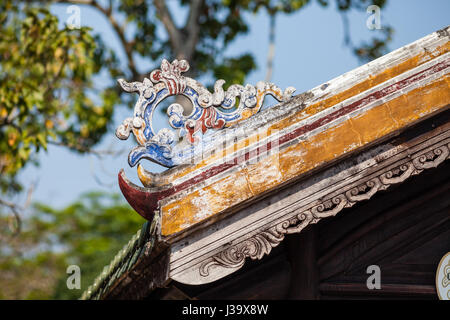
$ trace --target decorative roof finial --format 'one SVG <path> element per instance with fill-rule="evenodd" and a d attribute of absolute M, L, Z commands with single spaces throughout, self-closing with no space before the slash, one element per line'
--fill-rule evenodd
<path fill-rule="evenodd" d="M 130 151 L 128 161 L 131 166 L 135 166 L 143 157 L 167 167 L 171 167 L 182 164 L 184 160 L 173 151 L 175 136 L 174 131 L 167 128 L 155 132 L 152 125 L 154 111 L 159 103 L 167 97 L 175 95 L 182 95 L 188 98 L 193 106 L 193 110 L 189 116 L 183 115 L 183 108 L 180 104 L 174 103 L 169 106 L 167 110 L 170 125 L 178 131 L 179 138 L 186 140 L 190 144 L 195 144 L 198 139 L 198 132 L 204 133 L 209 129 L 222 129 L 249 117 L 261 109 L 265 95 L 270 94 L 279 101 L 284 101 L 290 98 L 296 88 L 288 87 L 284 92 L 278 87 L 271 83 L 265 82 L 258 82 L 255 86 L 247 84 L 245 87 L 237 84 L 231 85 L 226 92 L 222 87 L 225 81 L 221 79 L 216 81 L 214 87 L 214 93 L 210 93 L 206 88 L 194 79 L 183 76 L 182 73 L 189 70 L 189 63 L 185 60 L 175 60 L 171 63 L 163 59 L 160 69 L 155 70 L 150 73 L 150 79 L 146 78 L 141 82 L 133 82 L 129 83 L 122 79 L 117 80 L 125 91 L 140 93 L 134 109 L 134 117 L 125 119 L 116 131 L 116 136 L 121 139 L 127 139 L 132 131 L 140 145 Z M 240 99 L 236 108 L 236 98 Z"/>

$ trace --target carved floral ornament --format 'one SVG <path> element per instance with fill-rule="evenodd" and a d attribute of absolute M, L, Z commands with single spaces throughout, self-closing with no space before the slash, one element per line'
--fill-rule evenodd
<path fill-rule="evenodd" d="M 400 183 L 414 175 L 419 174 L 426 169 L 436 168 L 440 164 L 450 158 L 450 142 L 445 144 L 436 146 L 424 153 L 417 155 L 408 161 L 393 168 L 383 172 L 378 175 L 337 194 L 330 194 L 324 197 L 324 200 L 308 209 L 300 212 L 293 212 L 291 217 L 236 244 L 232 245 L 220 252 L 202 262 L 198 270 L 200 277 L 209 277 L 211 267 L 220 267 L 225 268 L 238 269 L 243 266 L 247 258 L 254 260 L 259 260 L 264 256 L 269 254 L 273 248 L 277 246 L 283 241 L 286 234 L 299 233 L 310 224 L 314 224 L 324 218 L 334 216 L 345 208 L 351 207 L 358 202 L 370 199 L 375 194 L 379 191 L 385 190 L 394 184 Z"/>
<path fill-rule="evenodd" d="M 221 129 L 232 125 L 251 116 L 260 110 L 265 96 L 269 94 L 279 101 L 284 101 L 290 98 L 295 90 L 292 86 L 283 91 L 272 83 L 264 82 L 259 82 L 254 86 L 248 84 L 244 86 L 236 84 L 231 85 L 225 92 L 222 87 L 226 81 L 220 79 L 215 82 L 213 93 L 209 92 L 203 85 L 191 78 L 181 75 L 189 70 L 189 63 L 185 60 L 175 60 L 171 63 L 164 59 L 161 64 L 161 68 L 150 73 L 150 79 L 146 78 L 141 82 L 127 82 L 121 79 L 117 81 L 126 92 L 135 92 L 140 94 L 134 109 L 134 117 L 125 119 L 116 131 L 116 136 L 123 140 L 127 139 L 132 132 L 140 145 L 130 151 L 128 161 L 130 166 L 134 166 L 142 159 L 147 159 L 167 167 L 171 167 L 181 164 L 186 161 L 180 153 L 180 148 L 176 149 L 176 145 L 187 146 L 193 146 L 200 141 L 199 133 L 205 133 L 210 129 Z M 177 103 L 172 104 L 167 108 L 167 113 L 171 127 L 177 130 L 177 134 L 172 130 L 164 128 L 155 133 L 152 122 L 155 110 L 159 103 L 168 97 L 182 95 L 188 98 L 193 105 L 192 112 L 185 117 L 183 107 Z"/>

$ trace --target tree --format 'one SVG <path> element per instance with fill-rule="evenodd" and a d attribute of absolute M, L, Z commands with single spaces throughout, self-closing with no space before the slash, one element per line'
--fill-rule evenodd
<path fill-rule="evenodd" d="M 24 11 L 11 1 L 4 1 L 0 8 L 0 32 L 2 36 L 0 43 L 0 185 L 2 192 L 20 191 L 21 187 L 15 179 L 18 171 L 30 161 L 35 161 L 34 155 L 42 148 L 46 149 L 48 143 L 62 144 L 81 152 L 87 151 L 98 142 L 107 129 L 107 125 L 113 113 L 113 106 L 117 101 L 117 94 L 112 90 L 107 89 L 99 94 L 103 99 L 97 106 L 89 96 L 93 92 L 92 76 L 100 71 L 104 54 L 96 40 L 87 28 L 73 29 L 68 28 L 58 29 L 58 20 L 47 9 L 25 6 Z"/>
<path fill-rule="evenodd" d="M 0 211 L 0 299 L 76 299 L 80 297 L 82 292 L 88 287 L 115 255 L 141 227 L 144 220 L 131 209 L 128 205 L 123 203 L 121 196 L 101 193 L 87 193 L 77 201 L 61 209 L 55 209 L 41 203 L 34 204 L 30 211 L 30 218 L 25 220 L 20 236 L 11 237 L 8 233 L 9 217 Z M 67 276 L 66 270 L 69 265 L 78 265 L 81 270 L 81 290 L 69 290 L 66 285 Z"/>
<path fill-rule="evenodd" d="M 271 18 L 272 36 L 277 15 L 296 12 L 315 0 L 254 0 L 180 0 L 176 3 L 188 11 L 186 21 L 177 21 L 165 1 L 125 0 L 109 1 L 103 0 L 20 0 L 0 0 L 0 187 L 2 195 L 10 195 L 24 189 L 17 181 L 17 174 L 28 164 L 37 164 L 37 153 L 49 144 L 59 145 L 80 153 L 99 153 L 94 148 L 108 130 L 115 108 L 123 102 L 130 107 L 134 104 L 133 96 L 123 94 L 114 80 L 123 78 L 142 81 L 160 62 L 163 57 L 170 59 L 187 59 L 191 66 L 189 77 L 197 77 L 206 74 L 226 80 L 226 84 L 243 83 L 246 76 L 257 67 L 251 52 L 236 56 L 226 55 L 226 50 L 236 38 L 248 32 L 249 28 L 244 12 L 258 13 L 265 9 Z M 20 206 L 0 197 L 0 226 L 15 229 L 12 234 L 0 233 L 3 238 L 0 250 L 0 281 L 9 285 L 19 278 L 23 286 L 17 283 L 17 293 L 8 293 L 7 297 L 76 297 L 66 293 L 64 286 L 65 268 L 72 257 L 80 263 L 87 261 L 93 265 L 89 276 L 82 281 L 91 281 L 94 276 L 138 227 L 131 210 L 114 201 L 107 207 L 98 199 L 104 196 L 86 196 L 63 210 L 57 210 L 41 205 L 34 206 L 29 217 L 22 223 L 19 217 Z M 59 21 L 48 9 L 54 3 L 72 4 L 90 6 L 105 16 L 118 37 L 126 59 L 125 68 L 115 53 L 95 31 L 88 28 L 59 27 Z M 369 60 L 385 53 L 391 30 L 387 27 L 379 38 L 358 48 L 348 40 L 348 47 L 363 60 Z M 316 0 L 322 7 L 336 2 L 339 13 L 344 16 L 350 10 L 365 10 L 371 3 L 383 7 L 386 0 Z M 101 86 L 95 83 L 95 77 L 106 73 L 112 81 Z M 55 273 L 57 281 L 43 283 L 36 280 L 49 273 Z M 145 70 L 136 62 L 139 57 L 153 66 Z M 35 282 L 34 292 L 24 288 Z M 268 67 L 273 56 L 269 52 Z M 10 220 L 11 210 L 15 219 Z M 97 256 L 103 250 L 104 256 Z"/>
<path fill-rule="evenodd" d="M 279 14 L 289 14 L 304 8 L 311 0 L 274 1 L 266 0 L 196 0 L 192 1 L 180 0 L 179 5 L 187 7 L 189 13 L 185 22 L 180 27 L 164 0 L 149 1 L 139 0 L 101 1 L 91 0 L 17 1 L 3 0 L 0 6 L 0 31 L 2 35 L 0 43 L 0 186 L 3 192 L 21 190 L 15 178 L 20 169 L 31 161 L 36 162 L 35 154 L 49 143 L 65 146 L 78 152 L 92 152 L 92 148 L 107 131 L 114 109 L 123 100 L 132 103 L 126 95 L 122 96 L 114 80 L 120 77 L 141 81 L 151 70 L 140 70 L 135 60 L 138 56 L 157 66 L 163 57 L 187 59 L 191 66 L 190 77 L 211 73 L 214 78 L 224 78 L 228 83 L 243 83 L 246 76 L 257 67 L 251 53 L 235 56 L 228 56 L 224 54 L 226 48 L 239 36 L 248 32 L 248 24 L 244 18 L 243 12 L 257 13 L 265 9 L 272 18 Z M 116 55 L 93 30 L 86 28 L 58 28 L 58 19 L 49 12 L 48 5 L 54 3 L 79 4 L 93 7 L 106 17 L 117 35 L 127 58 L 127 68 L 121 68 Z M 363 59 L 371 59 L 384 53 L 391 29 L 385 27 L 385 38 L 373 40 L 372 44 L 365 44 L 360 48 L 351 47 Z M 343 14 L 352 9 L 365 10 L 369 4 L 385 6 L 385 0 L 336 0 L 338 11 Z M 93 77 L 106 70 L 111 77 L 110 85 L 99 89 L 93 83 Z M 331 0 L 316 0 L 323 6 L 328 6 Z M 162 30 L 168 37 L 158 37 Z"/>

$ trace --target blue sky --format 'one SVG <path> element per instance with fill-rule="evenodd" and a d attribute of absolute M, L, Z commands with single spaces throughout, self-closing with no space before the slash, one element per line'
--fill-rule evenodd
<path fill-rule="evenodd" d="M 276 44 L 272 82 L 283 88 L 293 86 L 297 88 L 297 94 L 315 87 L 359 66 L 359 61 L 344 44 L 344 32 L 341 18 L 333 6 L 324 9 L 313 1 L 306 8 L 292 15 L 281 15 L 277 17 Z M 120 193 L 117 183 L 117 173 L 124 167 L 127 175 L 133 181 L 138 182 L 135 168 L 128 168 L 127 155 L 132 146 L 131 140 L 126 142 L 117 139 L 112 129 L 95 149 L 127 150 L 117 157 L 107 156 L 101 159 L 92 155 L 78 155 L 60 147 L 49 146 L 48 151 L 39 153 L 40 167 L 28 166 L 21 173 L 19 179 L 26 186 L 36 182 L 33 200 L 59 207 L 66 205 L 75 200 L 84 192 L 99 190 Z M 387 6 L 381 12 L 381 25 L 388 24 L 394 28 L 393 40 L 390 45 L 390 50 L 394 50 L 449 25 L 450 0 L 389 0 Z M 253 84 L 265 78 L 268 47 L 269 20 L 265 12 L 256 15 L 248 14 L 246 18 L 250 26 L 250 33 L 235 40 L 227 51 L 231 54 L 249 52 L 254 55 L 259 69 L 249 75 L 246 82 Z M 94 31 L 101 34 L 107 43 L 117 50 L 119 56 L 124 56 L 121 50 L 116 36 L 103 16 L 93 9 L 81 5 L 81 25 L 92 27 Z M 354 11 L 348 15 L 352 40 L 356 44 L 369 40 L 377 31 L 370 30 L 366 27 L 367 13 Z M 112 128 L 116 128 L 124 118 L 132 115 L 132 111 L 120 108 L 115 117 Z M 69 16 L 65 5 L 54 5 L 51 10 L 64 22 Z M 171 5 L 176 20 L 184 21 L 185 12 Z M 145 167 L 152 171 L 162 171 L 157 165 L 146 163 Z M 99 77 L 98 81 L 108 82 L 112 80 Z M 142 70 L 148 69 L 149 64 L 142 64 Z M 16 201 L 22 202 L 25 195 L 21 195 Z"/>

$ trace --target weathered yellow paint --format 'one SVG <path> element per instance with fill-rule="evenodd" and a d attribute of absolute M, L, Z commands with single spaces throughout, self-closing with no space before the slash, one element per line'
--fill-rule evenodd
<path fill-rule="evenodd" d="M 449 76 L 448 75 L 426 86 L 412 90 L 405 96 L 391 100 L 387 103 L 393 118 L 395 119 L 399 128 L 407 125 L 423 116 L 439 109 L 449 104 L 450 98 Z"/>
<path fill-rule="evenodd" d="M 264 138 L 262 135 L 269 136 L 276 130 L 273 125 L 273 127 L 268 128 L 267 132 L 261 133 L 257 133 L 247 138 L 242 140 L 235 144 L 232 144 L 220 150 L 216 150 L 216 152 L 208 156 L 197 164 L 192 165 L 170 175 L 171 176 L 167 180 L 173 181 L 186 175 L 196 170 L 216 161 L 221 159 L 227 155 L 231 155 L 232 153 L 237 151 L 248 146 L 253 143 Z"/>
<path fill-rule="evenodd" d="M 134 128 L 132 129 L 135 137 L 136 137 L 136 139 L 140 145 L 145 145 L 145 144 L 147 140 L 143 132 L 144 132 L 145 127 L 145 123 L 143 122 L 141 127 L 138 129 Z"/>
<path fill-rule="evenodd" d="M 299 170 L 303 170 L 306 166 L 309 159 L 307 158 L 312 155 L 307 151 L 305 141 L 298 144 L 287 147 L 284 152 L 280 153 L 278 158 L 280 171 L 282 175 L 283 179 L 293 178 Z M 325 150 L 323 145 L 322 144 L 313 146 L 319 149 L 323 148 L 322 152 Z"/>
<path fill-rule="evenodd" d="M 398 125 L 391 115 L 387 104 L 384 104 L 369 110 L 362 116 L 358 116 L 350 119 L 354 130 L 360 135 L 361 145 L 365 144 L 382 137 L 398 127 Z"/>
<path fill-rule="evenodd" d="M 163 235 L 167 235 L 172 234 L 174 230 L 181 230 L 188 226 L 193 224 L 198 221 L 195 214 L 190 214 L 198 211 L 198 207 L 196 204 L 192 203 L 192 199 L 200 198 L 200 191 L 195 191 L 191 193 L 190 192 L 189 196 L 182 199 L 178 202 L 174 202 L 170 203 L 164 207 L 164 214 L 162 220 L 161 230 Z M 204 202 L 204 208 L 208 210 L 208 204 Z"/>
<path fill-rule="evenodd" d="M 280 170 L 278 160 L 279 156 L 278 152 L 274 153 L 275 151 L 271 149 L 271 154 L 265 158 L 261 159 L 260 163 L 251 164 L 247 165 L 246 172 L 247 180 L 252 191 L 254 195 L 260 194 L 269 189 L 278 185 L 283 182 L 283 177 Z"/>
<path fill-rule="evenodd" d="M 206 187 L 200 191 L 196 191 L 188 194 L 178 201 L 172 202 L 163 207 L 164 214 L 162 220 L 161 231 L 162 235 L 168 235 L 181 230 L 198 222 L 208 218 L 213 215 L 235 204 L 250 198 L 253 194 L 247 181 L 247 176 L 246 169 L 234 173 L 221 180 L 216 182 Z"/>
<path fill-rule="evenodd" d="M 186 195 L 182 198 L 163 205 L 162 235 L 167 236 L 181 231 L 185 228 L 225 210 L 254 196 L 265 192 L 302 174 L 320 165 L 336 159 L 353 150 L 374 141 L 403 127 L 411 124 L 419 118 L 430 114 L 447 105 L 450 100 L 450 93 L 447 76 L 422 87 L 411 91 L 388 102 L 375 107 L 358 116 L 349 119 L 342 123 L 317 134 L 306 140 L 288 147 L 257 163 L 247 166 L 204 188 Z M 246 141 L 241 147 L 247 146 L 250 142 Z"/>
<path fill-rule="evenodd" d="M 143 166 L 140 164 L 138 164 L 137 169 L 137 173 L 138 177 L 144 186 L 150 186 L 155 181 L 152 181 L 151 177 L 150 177 L 145 174 Z"/>
<path fill-rule="evenodd" d="M 352 87 L 336 94 L 330 97 L 308 106 L 301 112 L 288 117 L 276 125 L 280 128 L 283 128 L 295 123 L 324 110 L 371 88 L 384 82 L 405 72 L 421 65 L 429 60 L 430 60 L 430 55 L 435 58 L 449 51 L 450 49 L 450 42 L 448 42 L 444 45 L 436 48 L 433 53 L 425 51 L 420 54 L 408 59 L 401 63 L 390 68 L 384 70 L 375 75 L 368 75 L 368 78 Z"/>
<path fill-rule="evenodd" d="M 307 106 L 303 111 L 286 118 L 270 127 L 269 130 L 274 129 L 280 130 L 307 118 L 332 106 L 354 96 L 405 72 L 419 66 L 428 61 L 448 52 L 450 49 L 450 41 L 445 44 L 438 47 L 431 51 L 425 50 L 421 53 L 414 56 L 398 64 L 388 68 L 376 74 L 369 74 L 365 80 L 346 90 L 337 93 L 316 103 Z M 171 173 L 167 176 L 167 180 L 173 181 L 220 159 L 223 154 L 216 153 L 204 159 L 197 164 L 185 168 L 177 172 Z M 253 115 L 253 111 L 245 116 L 249 116 Z M 281 95 L 281 92 L 277 92 L 276 95 Z M 249 136 L 249 140 L 255 138 Z M 227 152 L 229 150 L 223 150 Z"/>
<path fill-rule="evenodd" d="M 212 195 L 209 199 L 209 207 L 211 211 L 206 213 L 208 216 L 215 212 L 219 212 L 223 210 L 223 208 L 230 208 L 233 204 L 238 203 L 247 199 L 254 195 L 252 192 L 247 180 L 247 170 L 243 169 L 235 172 L 220 181 L 218 181 L 208 186 L 203 189 L 206 195 Z M 225 194 L 223 191 L 224 187 L 227 191 Z"/>

